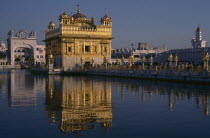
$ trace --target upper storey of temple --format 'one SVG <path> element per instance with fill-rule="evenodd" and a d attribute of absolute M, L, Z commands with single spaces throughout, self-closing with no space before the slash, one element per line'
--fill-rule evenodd
<path fill-rule="evenodd" d="M 78 5 L 78 9 L 76 14 L 71 15 L 67 13 L 64 11 L 59 17 L 59 26 L 57 29 L 55 23 L 52 21 L 49 23 L 48 30 L 46 30 L 46 39 L 54 37 L 61 35 L 63 36 L 68 35 L 69 37 L 71 36 L 73 37 L 85 35 L 89 37 L 95 37 L 93 36 L 104 37 L 111 37 L 112 35 L 112 18 L 107 16 L 107 13 L 100 21 L 100 25 L 97 26 L 95 23 L 94 17 L 93 16 L 90 20 L 88 17 L 81 13 L 80 7 Z"/>

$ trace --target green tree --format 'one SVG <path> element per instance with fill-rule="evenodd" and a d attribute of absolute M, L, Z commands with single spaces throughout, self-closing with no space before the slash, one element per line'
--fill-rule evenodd
<path fill-rule="evenodd" d="M 0 54 L 0 59 L 2 59 L 6 58 L 6 54 L 5 56 L 1 51 Z"/>

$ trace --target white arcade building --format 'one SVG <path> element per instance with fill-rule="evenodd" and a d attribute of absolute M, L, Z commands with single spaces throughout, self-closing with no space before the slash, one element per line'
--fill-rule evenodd
<path fill-rule="evenodd" d="M 45 45 L 37 45 L 37 43 L 36 32 L 33 32 L 29 33 L 26 31 L 21 31 L 15 34 L 13 33 L 15 32 L 11 31 L 8 34 L 8 40 L 7 38 L 8 46 L 9 62 L 11 65 L 15 65 L 19 64 L 23 65 L 36 64 L 45 64 Z"/>

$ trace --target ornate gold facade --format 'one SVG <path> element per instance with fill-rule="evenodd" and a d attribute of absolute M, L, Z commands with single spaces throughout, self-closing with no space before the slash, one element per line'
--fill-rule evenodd
<path fill-rule="evenodd" d="M 95 23 L 93 16 L 91 19 L 87 18 L 84 14 L 81 13 L 79 7 L 77 13 L 71 16 L 65 12 L 60 15 L 59 20 L 59 28 L 56 28 L 52 20 L 49 24 L 48 28 L 45 32 L 45 39 L 47 56 L 51 51 L 54 57 L 54 63 L 56 67 L 63 68 L 65 70 L 72 69 L 78 65 L 91 64 L 103 64 L 104 58 L 111 59 L 111 45 L 113 37 L 112 36 L 112 19 L 106 15 L 101 19 L 99 27 Z"/>

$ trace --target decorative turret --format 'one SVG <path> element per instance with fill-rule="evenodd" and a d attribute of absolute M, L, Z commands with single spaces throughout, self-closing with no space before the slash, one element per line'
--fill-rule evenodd
<path fill-rule="evenodd" d="M 107 26 L 111 26 L 112 24 L 112 18 L 107 16 L 107 13 L 104 14 L 106 15 L 102 18 L 101 19 L 100 23 L 101 21 L 101 25 Z"/>
<path fill-rule="evenodd" d="M 72 19 L 70 15 L 66 13 L 66 10 L 64 10 L 64 11 L 59 17 L 60 24 L 70 24 Z"/>

